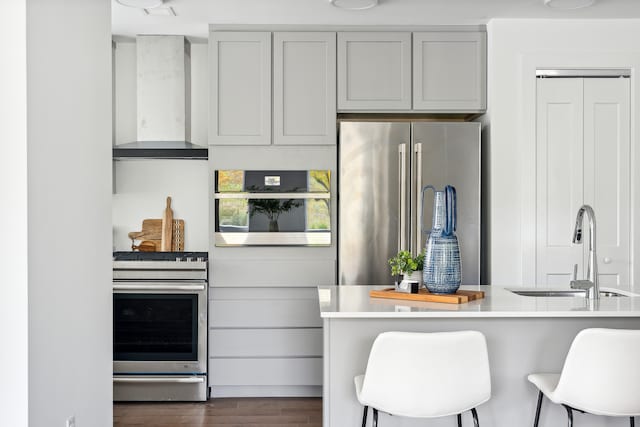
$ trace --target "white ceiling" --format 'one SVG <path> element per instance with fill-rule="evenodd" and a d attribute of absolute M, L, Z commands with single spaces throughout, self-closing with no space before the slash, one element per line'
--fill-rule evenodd
<path fill-rule="evenodd" d="M 596 19 L 640 18 L 640 0 L 598 0 L 595 5 L 585 9 L 570 11 L 556 10 L 543 6 L 543 0 L 381 0 L 377 7 L 363 11 L 347 11 L 331 6 L 327 0 L 165 0 L 165 5 L 171 6 L 178 16 L 146 16 L 143 11 L 123 6 L 112 0 L 112 31 L 114 35 L 127 37 L 139 34 L 177 34 L 206 39 L 209 23 L 226 24 L 316 24 L 339 25 L 437 25 L 460 24 L 484 24 L 493 18 Z"/>

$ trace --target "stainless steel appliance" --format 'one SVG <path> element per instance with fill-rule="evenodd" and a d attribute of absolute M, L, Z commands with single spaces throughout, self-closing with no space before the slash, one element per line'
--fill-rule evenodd
<path fill-rule="evenodd" d="M 207 399 L 207 253 L 146 252 L 115 252 L 113 264 L 113 337 L 114 401 L 203 401 Z"/>
<path fill-rule="evenodd" d="M 331 245 L 330 170 L 268 170 L 216 170 L 215 175 L 215 246 L 281 246 L 285 245 L 326 246 Z"/>
<path fill-rule="evenodd" d="M 462 284 L 480 284 L 480 199 L 481 177 L 480 173 L 481 149 L 480 138 L 481 124 L 472 122 L 354 122 L 344 121 L 340 123 L 339 148 L 339 272 L 338 283 L 347 285 L 390 284 L 392 280 L 387 260 L 401 250 L 409 250 L 416 255 L 424 248 L 426 237 L 420 230 L 421 221 L 430 229 L 433 207 L 432 200 L 425 200 L 424 212 L 420 212 L 422 187 L 431 184 L 441 189 L 446 184 L 456 187 L 458 198 L 458 224 L 457 233 L 460 244 L 462 267 Z"/>

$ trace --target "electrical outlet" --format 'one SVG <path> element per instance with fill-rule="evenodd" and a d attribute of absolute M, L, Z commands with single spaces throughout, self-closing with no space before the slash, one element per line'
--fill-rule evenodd
<path fill-rule="evenodd" d="M 70 416 L 66 421 L 66 427 L 76 427 L 76 425 L 75 416 Z"/>

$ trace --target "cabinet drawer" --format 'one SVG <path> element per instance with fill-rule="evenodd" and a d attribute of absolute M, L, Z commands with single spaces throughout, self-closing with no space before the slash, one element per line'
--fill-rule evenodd
<path fill-rule="evenodd" d="M 209 306 L 209 323 L 211 327 L 218 328 L 277 328 L 300 327 L 320 327 L 322 323 L 320 316 L 318 299 L 299 299 L 295 300 L 283 299 L 262 299 L 260 300 L 211 300 Z"/>
<path fill-rule="evenodd" d="M 284 386 L 288 385 L 293 386 L 321 385 L 323 369 L 322 364 L 322 358 L 282 358 L 260 359 L 238 359 L 214 358 L 209 360 L 209 384 L 213 386 Z"/>
<path fill-rule="evenodd" d="M 213 329 L 209 331 L 209 357 L 216 357 L 220 358 L 229 357 L 322 357 L 323 341 L 322 328 L 300 328 L 298 329 Z"/>

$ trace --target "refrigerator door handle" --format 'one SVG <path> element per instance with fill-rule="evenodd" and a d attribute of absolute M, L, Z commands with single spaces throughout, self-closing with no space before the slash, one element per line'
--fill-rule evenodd
<path fill-rule="evenodd" d="M 399 205 L 398 234 L 398 251 L 406 250 L 406 195 L 407 173 L 406 150 L 406 143 L 402 143 L 398 145 L 399 160 L 399 194 L 398 201 Z"/>
<path fill-rule="evenodd" d="M 415 245 L 413 249 L 413 256 L 415 256 L 421 252 L 422 236 L 422 225 L 423 217 L 422 205 L 423 207 L 422 198 L 422 143 L 415 143 L 414 146 L 415 155 L 414 162 L 415 177 L 416 181 L 414 186 L 416 193 L 416 211 L 417 209 L 415 232 Z"/>

